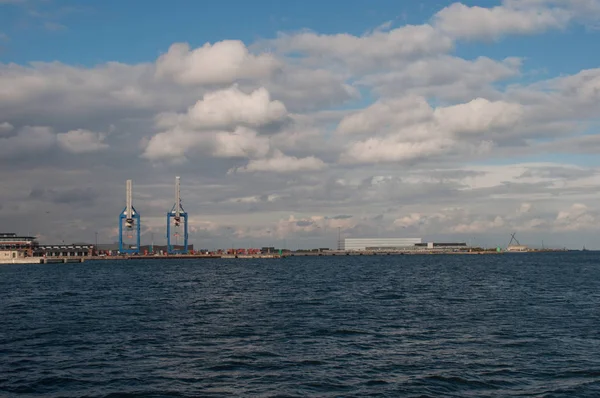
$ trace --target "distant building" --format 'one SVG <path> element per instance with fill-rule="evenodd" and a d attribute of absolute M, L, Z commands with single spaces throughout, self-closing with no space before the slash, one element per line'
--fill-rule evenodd
<path fill-rule="evenodd" d="M 364 251 L 368 248 L 371 250 L 379 250 L 383 249 L 388 250 L 413 248 L 417 244 L 423 243 L 421 238 L 345 238 L 340 245 L 340 250 L 353 251 Z"/>
<path fill-rule="evenodd" d="M 42 245 L 38 246 L 34 253 L 35 256 L 46 257 L 85 257 L 93 255 L 94 247 L 93 245 L 83 244 L 71 244 L 67 245 L 63 244 L 58 245 Z"/>
<path fill-rule="evenodd" d="M 17 251 L 25 253 L 28 256 L 32 256 L 34 251 L 36 250 L 39 244 L 36 237 L 28 236 L 19 236 L 15 233 L 0 233 L 0 251 Z"/>
<path fill-rule="evenodd" d="M 510 252 L 525 252 L 529 250 L 529 249 L 527 246 L 523 245 L 510 245 L 507 247 L 507 251 Z"/>

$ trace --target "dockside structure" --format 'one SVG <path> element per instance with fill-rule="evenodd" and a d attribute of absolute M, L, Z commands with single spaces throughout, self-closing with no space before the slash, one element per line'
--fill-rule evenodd
<path fill-rule="evenodd" d="M 39 244 L 36 237 L 28 236 L 20 236 L 15 233 L 0 233 L 0 251 L 17 251 L 25 253 L 28 256 L 32 256 L 34 251 L 36 250 Z"/>
<path fill-rule="evenodd" d="M 347 238 L 341 241 L 340 250 L 350 251 L 354 250 L 357 251 L 386 249 L 391 250 L 401 250 L 411 248 L 418 244 L 422 243 L 422 238 Z"/>

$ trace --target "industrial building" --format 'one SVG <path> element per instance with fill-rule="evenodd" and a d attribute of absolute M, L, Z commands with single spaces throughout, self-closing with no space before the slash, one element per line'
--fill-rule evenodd
<path fill-rule="evenodd" d="M 465 251 L 469 249 L 466 243 L 462 242 L 422 242 L 422 238 L 356 238 L 354 239 L 345 239 L 341 241 L 338 250 L 347 251 L 389 252 L 397 251 L 408 252 L 448 252 Z"/>
<path fill-rule="evenodd" d="M 379 250 L 400 250 L 412 248 L 417 244 L 423 243 L 421 238 L 347 238 L 340 242 L 339 250 L 352 251 Z"/>

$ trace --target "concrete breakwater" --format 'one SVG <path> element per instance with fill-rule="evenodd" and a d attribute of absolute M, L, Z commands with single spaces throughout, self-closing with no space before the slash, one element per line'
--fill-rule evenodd
<path fill-rule="evenodd" d="M 165 260 L 188 259 L 276 259 L 288 257 L 329 256 L 375 256 L 408 255 L 412 256 L 419 255 L 485 255 L 511 253 L 506 251 L 488 250 L 454 251 L 434 251 L 422 250 L 414 251 L 302 251 L 265 254 L 198 254 L 142 255 L 88 256 L 79 257 L 75 256 L 51 257 L 28 257 L 17 259 L 11 259 L 5 262 L 0 261 L 0 264 L 31 264 L 70 263 L 81 263 L 89 261 L 120 260 Z M 563 251 L 565 250 L 547 250 L 535 250 L 529 251 L 527 253 Z"/>

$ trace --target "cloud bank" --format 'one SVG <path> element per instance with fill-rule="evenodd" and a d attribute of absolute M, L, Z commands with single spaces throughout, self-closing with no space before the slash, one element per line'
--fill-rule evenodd
<path fill-rule="evenodd" d="M 91 241 L 97 231 L 102 241 L 115 241 L 118 215 L 124 204 L 125 179 L 134 179 L 134 204 L 142 215 L 144 237 L 164 235 L 164 213 L 172 207 L 173 176 L 181 175 L 184 205 L 190 216 L 190 239 L 197 247 L 281 245 L 284 239 L 289 247 L 335 246 L 339 227 L 344 237 L 417 236 L 427 239 L 477 240 L 480 245 L 503 245 L 515 230 L 533 247 L 545 238 L 546 244 L 595 247 L 590 234 L 598 229 L 600 164 L 594 157 L 600 149 L 597 115 L 600 111 L 600 68 L 550 75 L 539 74 L 522 55 L 460 57 L 461 46 L 479 45 L 494 49 L 510 38 L 563 33 L 573 28 L 594 26 L 600 16 L 600 6 L 595 1 L 507 0 L 490 8 L 455 3 L 437 11 L 420 25 L 382 26 L 360 36 L 344 32 L 326 34 L 314 31 L 278 32 L 248 45 L 240 40 L 222 40 L 193 47 L 184 42 L 172 43 L 162 55 L 143 63 L 105 62 L 87 68 L 60 62 L 0 65 L 0 224 L 11 230 L 39 235 L 49 240 Z"/>

